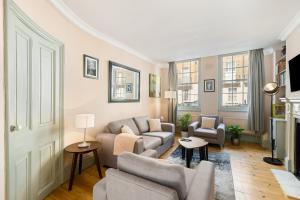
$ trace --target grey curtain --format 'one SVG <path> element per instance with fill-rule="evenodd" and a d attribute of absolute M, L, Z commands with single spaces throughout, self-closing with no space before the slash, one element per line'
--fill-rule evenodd
<path fill-rule="evenodd" d="M 169 90 L 172 91 L 177 91 L 177 73 L 176 66 L 175 62 L 170 62 L 169 65 L 169 70 L 168 74 L 169 78 Z M 169 101 L 168 110 L 168 121 L 172 123 L 176 124 L 177 112 L 177 99 L 172 99 Z"/>
<path fill-rule="evenodd" d="M 264 96 L 263 92 L 264 76 L 264 58 L 263 49 L 258 49 L 254 50 L 251 50 L 249 56 L 249 79 L 248 90 L 249 100 L 248 105 L 249 103 L 248 120 L 248 125 L 250 130 L 254 131 L 259 134 L 263 133 L 264 129 L 264 101 L 263 103 Z"/>

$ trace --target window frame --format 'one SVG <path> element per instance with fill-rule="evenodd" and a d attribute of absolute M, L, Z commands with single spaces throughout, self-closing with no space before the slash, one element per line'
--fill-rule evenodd
<path fill-rule="evenodd" d="M 201 68 L 201 58 L 197 58 L 195 59 L 191 59 L 179 61 L 175 62 L 176 72 L 176 78 L 177 82 L 176 89 L 177 96 L 176 99 L 178 104 L 178 79 L 177 64 L 180 63 L 190 62 L 194 61 L 198 61 L 198 84 L 197 82 L 198 88 L 198 106 L 180 106 L 177 104 L 178 105 L 177 108 L 178 111 L 191 111 L 200 112 L 201 110 L 201 100 L 200 102 L 201 96 L 201 92 L 202 84 L 200 80 Z M 192 82 L 191 84 L 193 84 Z"/>
<path fill-rule="evenodd" d="M 240 81 L 247 80 L 248 87 L 247 96 L 247 105 L 226 106 L 223 106 L 223 81 L 224 83 L 223 76 L 223 57 L 234 56 L 244 54 L 248 54 L 248 58 L 249 56 L 249 51 L 242 51 L 244 52 L 239 52 L 227 54 L 219 55 L 218 58 L 218 72 L 219 70 L 218 77 L 219 82 L 218 87 L 219 85 L 218 94 L 219 99 L 218 103 L 219 111 L 222 112 L 248 112 L 249 102 L 249 73 L 250 67 L 248 62 L 248 75 L 247 79 L 232 79 L 231 81 L 237 80 Z"/>

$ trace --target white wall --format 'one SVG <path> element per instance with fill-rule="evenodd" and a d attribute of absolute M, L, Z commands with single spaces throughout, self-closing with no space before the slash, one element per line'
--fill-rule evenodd
<path fill-rule="evenodd" d="M 288 37 L 286 41 L 286 46 L 287 52 L 286 50 L 287 64 L 286 83 L 286 97 L 289 98 L 300 98 L 300 91 L 295 92 L 291 92 L 290 89 L 290 83 L 288 61 L 293 58 L 299 54 L 300 54 L 300 25 L 298 25 L 298 26 Z"/>

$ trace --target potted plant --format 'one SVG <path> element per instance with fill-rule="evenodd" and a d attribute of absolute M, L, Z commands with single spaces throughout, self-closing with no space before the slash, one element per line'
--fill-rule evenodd
<path fill-rule="evenodd" d="M 231 143 L 234 145 L 239 145 L 240 143 L 240 139 L 242 132 L 245 129 L 243 129 L 238 125 L 229 125 L 228 127 L 227 125 L 227 129 L 226 127 L 227 131 L 231 134 Z"/>
<path fill-rule="evenodd" d="M 181 132 L 181 136 L 182 138 L 187 137 L 188 137 L 188 126 L 191 124 L 192 120 L 192 115 L 189 113 L 187 113 L 183 115 L 178 119 L 180 120 L 178 120 Z"/>

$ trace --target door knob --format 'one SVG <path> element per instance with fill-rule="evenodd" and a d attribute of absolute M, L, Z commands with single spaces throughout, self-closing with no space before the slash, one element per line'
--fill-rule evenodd
<path fill-rule="evenodd" d="M 11 133 L 12 132 L 21 130 L 23 128 L 19 125 L 15 125 L 17 126 L 14 125 L 11 125 L 10 128 Z"/>

